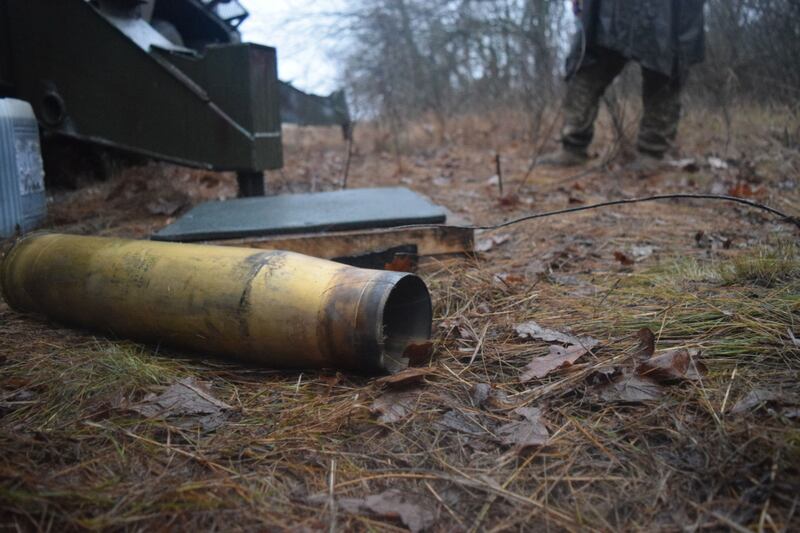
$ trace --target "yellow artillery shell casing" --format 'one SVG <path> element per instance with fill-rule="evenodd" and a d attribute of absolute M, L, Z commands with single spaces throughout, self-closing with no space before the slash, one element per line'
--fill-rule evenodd
<path fill-rule="evenodd" d="M 66 324 L 93 329 L 124 337 L 234 358 L 276 368 L 337 368 L 365 372 L 396 371 L 408 365 L 403 353 L 408 344 L 430 338 L 432 315 L 430 294 L 421 278 L 411 274 L 361 269 L 289 252 L 218 246 L 183 244 L 55 234 L 33 234 L 18 241 L 6 255 L 0 267 L 0 288 L 8 304 L 17 311 L 39 313 Z"/>

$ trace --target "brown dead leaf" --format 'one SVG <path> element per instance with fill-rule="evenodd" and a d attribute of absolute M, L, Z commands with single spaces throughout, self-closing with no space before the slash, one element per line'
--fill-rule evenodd
<path fill-rule="evenodd" d="M 500 390 L 495 389 L 488 383 L 476 383 L 471 387 L 470 395 L 473 406 L 491 409 L 506 410 L 513 408 L 513 404 L 509 402 L 507 394 Z"/>
<path fill-rule="evenodd" d="M 413 257 L 409 255 L 397 254 L 390 263 L 384 264 L 384 270 L 398 272 L 414 272 L 416 267 Z"/>
<path fill-rule="evenodd" d="M 391 387 L 403 387 L 418 384 L 424 381 L 425 376 L 433 372 L 433 370 L 429 368 L 407 368 L 394 374 L 377 379 L 374 383 Z"/>
<path fill-rule="evenodd" d="M 635 375 L 622 375 L 613 382 L 602 389 L 600 395 L 603 400 L 611 402 L 637 403 L 647 401 L 660 399 L 662 393 L 662 389 L 657 383 L 647 378 L 640 377 Z"/>
<path fill-rule="evenodd" d="M 492 393 L 492 389 L 490 384 L 486 383 L 477 383 L 472 386 L 471 391 L 471 398 L 473 405 L 477 407 L 481 407 L 487 402 L 490 397 Z"/>
<path fill-rule="evenodd" d="M 437 421 L 433 424 L 440 428 L 450 430 L 454 430 L 461 433 L 476 436 L 484 435 L 487 431 L 471 416 L 457 410 L 449 410 Z"/>
<path fill-rule="evenodd" d="M 221 181 L 218 177 L 212 174 L 204 174 L 200 179 L 200 183 L 206 188 L 212 188 L 216 187 L 220 185 Z"/>
<path fill-rule="evenodd" d="M 518 196 L 514 194 L 510 194 L 503 196 L 498 199 L 498 204 L 502 207 L 514 207 L 519 204 L 520 200 Z"/>
<path fill-rule="evenodd" d="M 790 419 L 796 419 L 800 418 L 800 408 L 796 407 L 787 407 L 781 410 L 781 415 Z"/>
<path fill-rule="evenodd" d="M 421 342 L 411 342 L 407 344 L 402 357 L 408 359 L 410 366 L 417 366 L 429 363 L 433 354 L 433 343 L 429 341 L 425 341 Z"/>
<path fill-rule="evenodd" d="M 379 415 L 378 421 L 382 423 L 392 423 L 403 419 L 409 414 L 418 401 L 420 394 L 420 390 L 405 390 L 407 391 L 388 392 L 376 398 L 370 408 L 373 413 Z"/>
<path fill-rule="evenodd" d="M 368 496 L 364 498 L 346 497 L 336 498 L 336 505 L 338 509 L 354 514 L 364 514 L 392 520 L 399 520 L 413 533 L 425 530 L 434 524 L 436 515 L 429 500 L 418 495 L 397 489 L 390 489 L 384 492 Z M 331 497 L 326 493 L 319 493 L 308 497 L 306 501 L 310 504 L 319 505 L 328 505 Z"/>
<path fill-rule="evenodd" d="M 190 203 L 189 197 L 185 194 L 176 191 L 172 191 L 164 196 L 161 196 L 149 202 L 145 206 L 148 212 L 153 215 L 173 216 Z"/>
<path fill-rule="evenodd" d="M 490 236 L 484 239 L 479 240 L 474 246 L 474 250 L 481 253 L 490 251 L 495 247 L 505 243 L 510 240 L 510 235 L 506 234 Z"/>
<path fill-rule="evenodd" d="M 613 254 L 616 260 L 624 266 L 630 266 L 635 264 L 635 261 L 629 257 L 624 253 L 620 251 L 615 251 Z"/>
<path fill-rule="evenodd" d="M 542 417 L 540 409 L 531 407 L 520 407 L 513 412 L 523 417 L 524 420 L 510 422 L 499 427 L 496 432 L 502 444 L 515 447 L 518 451 L 522 451 L 530 447 L 542 446 L 547 444 L 549 437 L 549 433 Z"/>
<path fill-rule="evenodd" d="M 525 368 L 519 380 L 523 383 L 527 382 L 535 378 L 541 379 L 553 371 L 565 367 L 571 366 L 582 356 L 589 352 L 588 348 L 578 345 L 573 345 L 566 348 L 556 345 L 550 345 L 550 355 L 534 358 Z"/>
<path fill-rule="evenodd" d="M 598 345 L 599 341 L 589 336 L 579 337 L 568 334 L 555 330 L 543 327 L 533 321 L 529 321 L 516 326 L 515 330 L 520 337 L 527 338 L 538 339 L 547 342 L 556 342 L 569 345 L 578 345 L 590 350 Z"/>
<path fill-rule="evenodd" d="M 522 283 L 526 281 L 526 279 L 524 275 L 517 274 L 505 272 L 500 272 L 502 273 L 495 274 L 493 279 L 507 286 L 509 286 Z"/>
<path fill-rule="evenodd" d="M 428 500 L 397 489 L 391 489 L 383 493 L 367 497 L 365 501 L 366 508 L 379 516 L 400 520 L 413 533 L 417 533 L 433 525 L 435 518 L 435 513 L 429 506 Z"/>
<path fill-rule="evenodd" d="M 655 349 L 655 334 L 647 327 L 641 329 L 636 333 L 639 340 L 639 343 L 634 353 L 634 358 L 641 361 L 649 359 L 654 355 Z"/>
<path fill-rule="evenodd" d="M 509 399 L 508 394 L 503 391 L 497 390 L 492 390 L 490 395 L 486 403 L 486 407 L 492 409 L 503 410 L 507 410 L 513 407 L 515 404 Z"/>
<path fill-rule="evenodd" d="M 212 395 L 208 382 L 199 381 L 192 377 L 180 379 L 159 395 L 153 394 L 148 395 L 144 400 L 127 408 L 149 418 L 177 419 L 178 425 L 184 427 L 200 425 L 206 432 L 216 428 L 225 422 L 224 412 L 232 410 L 231 406 L 217 399 Z"/>
<path fill-rule="evenodd" d="M 781 396 L 780 392 L 763 389 L 752 389 L 746 396 L 742 398 L 731 408 L 730 413 L 733 414 L 737 414 L 746 411 L 748 411 L 765 403 L 779 400 Z"/>
<path fill-rule="evenodd" d="M 637 374 L 661 381 L 684 380 L 700 380 L 707 370 L 703 364 L 693 360 L 688 350 L 684 349 L 677 349 L 668 351 L 653 357 L 643 362 L 637 369 Z"/>
<path fill-rule="evenodd" d="M 364 500 L 364 507 L 378 516 L 393 519 L 398 519 L 413 533 L 420 532 L 434 524 L 436 516 L 429 499 L 398 489 L 390 489 L 382 493 L 369 496 Z"/>
<path fill-rule="evenodd" d="M 580 205 L 585 203 L 585 201 L 577 196 L 575 195 L 570 194 L 569 196 L 568 194 L 568 204 L 571 205 Z"/>
<path fill-rule="evenodd" d="M 741 198 L 751 198 L 757 195 L 761 190 L 754 190 L 748 183 L 739 182 L 727 191 L 729 195 Z"/>
<path fill-rule="evenodd" d="M 342 378 L 341 374 L 337 372 L 335 375 L 323 375 L 318 378 L 321 382 L 329 387 L 333 387 L 339 384 Z"/>
<path fill-rule="evenodd" d="M 733 239 L 724 235 L 712 234 L 707 234 L 702 230 L 695 233 L 695 241 L 698 248 L 709 249 L 730 249 L 733 244 Z"/>
<path fill-rule="evenodd" d="M 767 403 L 771 403 L 784 406 L 793 406 L 800 405 L 800 399 L 782 390 L 773 390 L 758 388 L 752 390 L 735 404 L 729 412 L 732 414 L 739 414 L 743 412 L 756 409 Z M 792 414 L 794 410 L 788 410 L 788 414 Z"/>

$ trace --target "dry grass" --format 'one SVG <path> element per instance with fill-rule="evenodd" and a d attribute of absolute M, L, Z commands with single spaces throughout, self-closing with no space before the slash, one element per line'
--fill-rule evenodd
<path fill-rule="evenodd" d="M 400 421 L 382 424 L 370 408 L 374 400 L 389 393 L 369 378 L 325 372 L 279 373 L 212 359 L 202 359 L 69 330 L 36 317 L 20 316 L 0 303 L 0 508 L 3 523 L 13 529 L 188 529 L 363 530 L 403 530 L 400 520 L 333 506 L 330 498 L 365 497 L 394 487 L 422 497 L 437 515 L 432 530 L 671 530 L 690 529 L 793 530 L 799 525 L 800 431 L 792 403 L 800 396 L 800 348 L 789 333 L 800 336 L 800 259 L 793 230 L 737 208 L 672 203 L 588 214 L 509 229 L 510 240 L 478 259 L 429 260 L 421 268 L 434 296 L 436 356 L 425 384 L 414 390 L 412 412 Z M 566 173 L 539 171 L 516 205 L 501 207 L 486 180 L 493 172 L 493 145 L 480 150 L 454 133 L 448 144 L 404 155 L 403 170 L 392 155 L 365 150 L 374 139 L 360 139 L 350 182 L 356 186 L 407 184 L 475 221 L 499 220 L 526 211 L 649 191 L 704 189 L 732 176 L 672 172 L 643 181 L 623 173 L 573 178 Z M 630 367 L 637 343 L 636 331 L 646 326 L 656 333 L 658 349 L 687 347 L 709 368 L 702 381 L 664 385 L 661 400 L 642 403 L 610 403 L 599 396 L 610 370 Z M 62 196 L 54 207 L 60 228 L 109 234 L 144 235 L 168 219 L 148 213 L 138 195 L 122 191 L 118 197 L 137 199 L 103 208 L 103 201 L 122 181 Z M 190 376 L 211 382 L 214 395 L 234 407 L 215 431 L 138 415 L 127 407 L 181 378 Z M 290 134 L 285 172 L 270 177 L 272 191 L 334 188 L 345 156 L 335 133 L 310 130 Z M 535 356 L 547 354 L 547 344 L 517 337 L 513 326 L 527 320 L 600 339 L 602 346 L 570 368 L 522 385 L 520 371 Z M 513 418 L 513 408 L 525 405 L 540 407 L 551 435 L 547 445 L 520 453 L 495 441 L 492 428 Z M 194 201 L 232 193 L 232 176 L 209 185 L 203 174 L 152 165 L 128 175 L 127 180 L 162 179 Z M 798 189 L 781 189 L 787 174 L 763 170 L 764 200 L 797 204 Z M 522 178 L 531 147 L 522 142 L 504 152 L 510 183 Z M 452 409 L 481 423 L 487 432 L 473 436 L 438 424 Z M 779 391 L 784 398 L 735 414 L 733 406 L 755 388 Z M 472 390 L 478 383 L 489 383 L 502 400 L 489 407 L 476 404 Z M 613 253 L 646 246 L 653 250 L 633 265 L 620 265 Z M 798 155 L 770 143 L 770 152 L 797 166 Z M 748 130 L 738 143 L 762 139 L 763 130 Z M 445 175 L 454 186 L 440 187 L 433 180 Z M 158 194 L 151 185 L 139 193 Z M 711 240 L 695 239 L 698 230 Z"/>

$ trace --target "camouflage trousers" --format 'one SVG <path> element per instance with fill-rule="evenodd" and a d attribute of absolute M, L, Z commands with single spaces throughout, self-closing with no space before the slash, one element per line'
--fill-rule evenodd
<path fill-rule="evenodd" d="M 607 88 L 622 71 L 628 60 L 614 51 L 599 49 L 592 51 L 592 62 L 581 67 L 569 81 L 564 108 L 565 116 L 562 138 L 563 147 L 576 151 L 585 151 L 590 144 L 594 135 L 594 124 L 598 114 L 600 100 Z M 681 92 L 686 76 L 670 77 L 642 67 L 643 88 L 642 93 L 644 111 L 640 124 L 637 145 L 638 151 L 661 158 L 672 145 L 676 137 L 681 111 Z"/>

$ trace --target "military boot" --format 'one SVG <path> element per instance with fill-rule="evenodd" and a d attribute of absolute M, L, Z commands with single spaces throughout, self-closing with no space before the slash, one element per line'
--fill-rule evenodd
<path fill-rule="evenodd" d="M 627 170 L 636 174 L 640 177 L 644 178 L 656 173 L 665 168 L 665 163 L 663 157 L 659 157 L 655 155 L 646 153 L 641 151 L 637 151 L 636 158 L 624 168 Z"/>
<path fill-rule="evenodd" d="M 540 166 L 561 167 L 563 168 L 579 166 L 584 164 L 589 160 L 589 156 L 585 151 L 577 149 L 570 149 L 563 147 L 537 158 L 536 164 Z"/>

